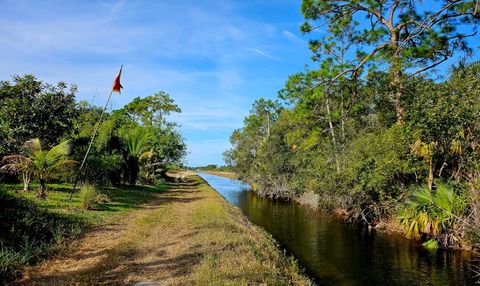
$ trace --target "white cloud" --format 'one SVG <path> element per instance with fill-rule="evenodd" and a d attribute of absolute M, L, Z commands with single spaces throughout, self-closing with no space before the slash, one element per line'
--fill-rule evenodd
<path fill-rule="evenodd" d="M 263 56 L 277 61 L 280 60 L 280 59 L 265 52 L 261 50 L 254 48 L 249 48 L 250 51 L 254 52 Z"/>
<path fill-rule="evenodd" d="M 305 44 L 305 41 L 301 39 L 297 36 L 291 32 L 286 30 L 283 30 L 282 33 L 286 38 L 293 42 L 304 44 Z"/>
<path fill-rule="evenodd" d="M 112 98 L 112 108 L 118 108 L 137 96 L 146 96 L 162 90 L 168 92 L 184 111 L 171 117 L 182 125 L 181 129 L 192 151 L 189 158 L 216 158 L 229 146 L 228 137 L 232 130 L 241 126 L 254 98 L 274 95 L 276 90 L 268 90 L 272 85 L 272 78 L 279 79 L 278 69 L 274 65 L 285 64 L 285 60 L 280 61 L 282 44 L 276 42 L 281 38 L 280 29 L 273 24 L 251 19 L 238 13 L 238 1 L 202 1 L 197 3 L 189 1 L 75 1 L 62 3 L 32 0 L 27 3 L 20 1 L 0 1 L 0 34 L 5 36 L 0 37 L 0 80 L 8 79 L 13 74 L 34 73 L 38 78 L 51 83 L 62 81 L 77 84 L 79 89 L 78 98 L 102 105 L 106 99 L 114 77 L 120 65 L 124 65 L 122 80 L 124 91 Z M 216 143 L 204 140 L 215 137 Z M 216 146 L 213 150 L 205 146 Z M 270 92 L 261 94 L 258 90 Z"/>

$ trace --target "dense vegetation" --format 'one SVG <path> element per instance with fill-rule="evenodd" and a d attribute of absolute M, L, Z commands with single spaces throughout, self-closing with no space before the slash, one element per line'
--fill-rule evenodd
<path fill-rule="evenodd" d="M 74 100 L 77 89 L 62 82 L 55 85 L 43 83 L 32 75 L 13 76 L 13 81 L 0 81 L 0 282 L 17 274 L 18 267 L 46 254 L 55 245 L 66 238 L 76 235 L 81 226 L 88 225 L 90 221 L 81 215 L 87 210 L 94 208 L 100 203 L 121 197 L 124 207 L 136 202 L 135 196 L 141 198 L 144 194 L 136 187 L 130 187 L 137 195 L 127 195 L 117 188 L 114 193 L 105 193 L 108 187 L 118 187 L 124 184 L 135 185 L 139 183 L 163 187 L 169 170 L 180 164 L 186 152 L 186 146 L 177 130 L 177 125 L 166 118 L 171 112 L 181 111 L 168 94 L 161 92 L 143 98 L 137 97 L 121 109 L 105 113 L 99 126 L 99 130 L 83 169 L 79 170 L 82 161 L 102 112 L 102 108 Z M 74 181 L 80 182 L 76 194 L 71 194 Z M 31 183 L 39 190 L 36 195 L 31 190 Z M 114 200 L 108 209 L 115 209 Z M 18 185 L 19 181 L 23 181 L 23 189 Z"/>
<path fill-rule="evenodd" d="M 473 55 L 467 39 L 475 34 L 479 18 L 475 1 L 437 1 L 426 11 L 419 1 L 337 1 L 303 0 L 302 9 L 305 21 L 300 30 L 315 38 L 310 41 L 313 63 L 318 66 L 290 76 L 279 95 L 279 100 L 257 100 L 241 128 L 234 131 L 230 139 L 233 147 L 225 153 L 226 162 L 231 165 L 242 179 L 254 185 L 261 195 L 291 199 L 308 192 L 316 193 L 321 207 L 328 211 L 341 209 L 350 219 L 361 220 L 372 225 L 395 218 L 403 227 L 407 236 L 425 240 L 434 239 L 443 247 L 480 247 L 480 206 L 478 200 L 480 192 L 480 62 L 466 62 L 467 57 Z M 454 56 L 461 59 L 447 71 L 436 73 L 434 68 Z M 324 33 L 313 33 L 320 28 Z"/>
<path fill-rule="evenodd" d="M 58 165 L 70 165 L 70 171 L 78 170 L 102 111 L 100 107 L 89 105 L 86 101 L 75 102 L 76 87 L 61 82 L 56 85 L 46 84 L 31 75 L 22 76 L 15 76 L 12 81 L 1 81 L 0 89 L 0 157 L 4 159 L 1 166 L 6 179 L 15 179 L 11 175 L 21 174 L 27 191 L 31 175 L 42 183 L 48 179 L 54 179 L 70 183 L 75 177 L 66 169 Z M 136 184 L 138 180 L 144 183 L 153 183 L 158 179 L 165 178 L 166 172 L 171 165 L 179 164 L 186 152 L 186 147 L 174 123 L 166 121 L 166 117 L 172 112 L 180 112 L 179 108 L 167 93 L 161 92 L 142 98 L 138 97 L 121 109 L 112 111 L 104 115 L 84 169 L 80 174 L 80 181 L 101 184 L 117 185 L 123 183 Z"/>

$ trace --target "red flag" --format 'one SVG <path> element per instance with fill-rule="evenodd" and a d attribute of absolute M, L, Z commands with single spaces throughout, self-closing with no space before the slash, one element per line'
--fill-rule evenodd
<path fill-rule="evenodd" d="M 114 92 L 122 93 L 121 92 L 121 88 L 123 88 L 123 87 L 120 82 L 120 79 L 122 71 L 123 65 L 122 65 L 118 74 L 115 79 L 113 83 L 112 90 Z"/>

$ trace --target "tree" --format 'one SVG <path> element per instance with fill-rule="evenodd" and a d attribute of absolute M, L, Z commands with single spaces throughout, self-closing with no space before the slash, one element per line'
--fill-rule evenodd
<path fill-rule="evenodd" d="M 404 0 L 382 1 L 361 0 L 357 1 L 349 0 L 303 0 L 301 10 L 306 20 L 301 29 L 305 34 L 321 29 L 328 32 L 319 40 L 310 40 L 310 47 L 314 54 L 314 60 L 323 59 L 332 59 L 332 50 L 338 43 L 340 38 L 348 40 L 346 44 L 348 52 L 357 56 L 351 58 L 341 66 L 341 70 L 330 82 L 335 81 L 347 73 L 356 78 L 366 69 L 378 69 L 386 66 L 389 71 L 390 77 L 389 82 L 392 88 L 392 97 L 395 103 L 397 122 L 402 123 L 404 119 L 405 111 L 401 101 L 404 91 L 402 83 L 406 70 L 411 71 L 410 75 L 416 75 L 431 69 L 444 62 L 458 52 L 471 53 L 466 38 L 476 35 L 480 15 L 477 11 L 477 0 L 439 0 L 426 9 L 422 1 L 416 0 Z"/>
<path fill-rule="evenodd" d="M 152 153 L 150 147 L 150 142 L 151 136 L 149 132 L 144 127 L 137 126 L 136 128 L 123 130 L 119 134 L 125 148 L 124 157 L 124 161 L 126 169 L 127 177 L 130 185 L 135 185 L 137 180 L 140 169 L 140 160 L 143 158 L 151 157 Z"/>
<path fill-rule="evenodd" d="M 4 157 L 4 160 L 8 162 L 3 168 L 5 170 L 10 171 L 15 173 L 22 172 L 24 180 L 24 189 L 28 189 L 28 182 L 29 184 L 31 174 L 38 179 L 40 185 L 39 189 L 38 198 L 46 198 L 46 183 L 51 178 L 58 177 L 61 172 L 67 167 L 75 165 L 76 162 L 68 159 L 68 155 L 70 152 L 70 144 L 68 140 L 64 141 L 48 150 L 42 149 L 42 145 L 39 139 L 37 138 L 26 141 L 23 148 L 24 152 L 24 155 L 13 155 Z"/>
<path fill-rule="evenodd" d="M 147 159 L 147 164 L 145 165 L 146 177 L 150 176 L 153 180 L 158 173 L 163 179 L 167 179 L 168 166 L 172 164 L 180 162 L 186 154 L 187 147 L 180 133 L 176 129 L 176 125 L 172 123 L 166 123 L 163 128 L 157 128 L 152 131 L 154 135 L 151 143 L 152 147 L 152 156 Z"/>
<path fill-rule="evenodd" d="M 181 112 L 181 109 L 174 102 L 168 94 L 162 91 L 150 96 L 143 98 L 137 97 L 123 108 L 123 111 L 134 121 L 145 126 L 159 126 L 164 123 L 166 117 L 172 112 Z"/>
<path fill-rule="evenodd" d="M 256 155 L 256 153 L 261 144 L 269 138 L 273 124 L 277 121 L 282 108 L 278 101 L 260 99 L 255 101 L 250 111 L 250 115 L 244 119 L 244 127 L 240 129 L 236 129 L 230 137 L 230 141 L 233 146 L 231 150 L 224 153 L 225 160 L 230 164 L 236 166 L 236 169 L 241 177 L 245 178 L 249 178 L 250 167 Z"/>
<path fill-rule="evenodd" d="M 22 174 L 23 188 L 25 192 L 29 191 L 29 187 L 31 179 L 32 169 L 32 162 L 30 158 L 20 155 L 8 155 L 3 157 L 3 161 L 4 165 L 0 169 L 0 171 L 16 175 L 20 173 Z"/>
<path fill-rule="evenodd" d="M 42 138 L 44 146 L 51 147 L 58 144 L 62 137 L 69 132 L 72 126 L 72 121 L 76 115 L 76 105 L 75 100 L 76 86 L 72 86 L 68 87 L 65 83 L 61 82 L 55 85 L 46 84 L 31 75 L 24 76 L 13 76 L 13 82 L 5 81 L 0 82 L 0 135 L 3 139 L 0 145 L 0 154 L 16 154 L 20 152 L 23 142 L 36 137 Z"/>
<path fill-rule="evenodd" d="M 432 190 L 434 177 L 448 177 L 458 179 L 462 176 L 461 171 L 463 167 L 465 171 L 475 166 L 468 166 L 476 160 L 476 150 L 479 140 L 478 131 L 480 127 L 478 123 L 480 93 L 476 90 L 479 83 L 480 66 L 478 62 L 468 65 L 461 64 L 453 69 L 451 77 L 443 83 L 437 83 L 418 78 L 409 85 L 406 95 L 409 99 L 406 103 L 409 109 L 406 113 L 406 123 L 414 137 L 415 142 L 412 146 L 412 153 L 421 158 L 428 164 L 428 188 Z"/>
<path fill-rule="evenodd" d="M 110 113 L 105 113 L 103 122 L 100 125 L 91 149 L 84 166 L 82 174 L 79 175 L 79 179 L 87 183 L 117 185 L 121 183 L 123 166 L 122 146 L 120 140 L 116 135 L 116 130 L 121 127 L 122 122 L 116 112 L 114 117 Z M 73 121 L 72 133 L 68 136 L 72 139 L 73 152 L 72 157 L 79 161 L 82 161 L 94 130 L 99 119 L 102 111 L 100 107 L 90 105 L 82 100 L 78 105 L 78 113 L 76 117 Z"/>
<path fill-rule="evenodd" d="M 0 82 L 0 133 L 4 139 L 0 147 L 0 154 L 15 154 L 21 151 L 23 142 L 30 138 L 38 136 L 45 138 L 45 144 L 49 147 L 55 145 L 71 126 L 71 121 L 74 117 L 75 107 L 74 95 L 77 89 L 73 86 L 68 90 L 66 84 L 61 82 L 55 86 L 43 83 L 35 78 L 33 75 L 26 75 L 22 77 L 15 76 L 12 83 L 6 81 Z M 24 160 L 20 157 L 12 156 L 5 157 L 12 168 L 15 163 L 17 168 L 23 165 L 23 170 L 28 170 L 27 165 L 28 160 Z M 24 183 L 24 189 L 28 189 L 29 181 L 30 176 L 28 172 L 21 171 Z"/>
<path fill-rule="evenodd" d="M 129 119 L 122 123 L 129 124 L 134 128 L 138 128 L 135 126 L 141 126 L 152 135 L 149 140 L 150 153 L 143 166 L 141 176 L 148 182 L 153 182 L 157 173 L 162 177 L 166 179 L 167 165 L 178 161 L 186 154 L 186 147 L 180 135 L 175 129 L 177 125 L 166 120 L 166 117 L 173 112 L 181 112 L 181 110 L 171 97 L 166 93 L 162 91 L 144 98 L 137 97 L 120 111 Z M 136 165 L 133 158 L 131 158 L 133 164 L 132 166 Z M 138 177 L 138 171 L 132 170 L 137 173 Z"/>

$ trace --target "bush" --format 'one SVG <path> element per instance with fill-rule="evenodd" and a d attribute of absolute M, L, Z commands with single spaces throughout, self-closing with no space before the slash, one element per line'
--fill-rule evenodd
<path fill-rule="evenodd" d="M 458 223 L 461 222 L 461 218 L 466 206 L 465 198 L 461 195 L 457 193 L 451 185 L 444 183 L 436 183 L 436 191 L 431 191 L 426 187 L 420 188 L 413 192 L 411 200 L 406 205 L 399 213 L 398 218 L 405 231 L 405 235 L 411 238 L 420 239 L 422 235 L 439 239 L 442 246 L 446 247 L 453 246 L 460 243 L 458 235 L 454 232 Z"/>
<path fill-rule="evenodd" d="M 88 184 L 81 186 L 79 194 L 80 203 L 82 207 L 83 208 L 87 210 L 92 209 L 97 203 L 100 196 L 100 194 L 96 188 L 95 186 Z"/>
<path fill-rule="evenodd" d="M 3 247 L 1 244 L 0 249 L 0 282 L 7 280 L 18 275 L 19 271 L 19 267 L 24 263 L 21 258 L 23 256 L 19 252 L 15 252 L 10 248 Z"/>
<path fill-rule="evenodd" d="M 7 192 L 0 189 L 0 284 L 14 278 L 19 274 L 19 270 L 23 265 L 34 262 L 46 256 L 66 239 L 78 236 L 80 228 L 84 225 L 78 221 L 64 216 L 60 214 L 50 213 L 44 209 L 39 207 L 32 201 Z"/>

